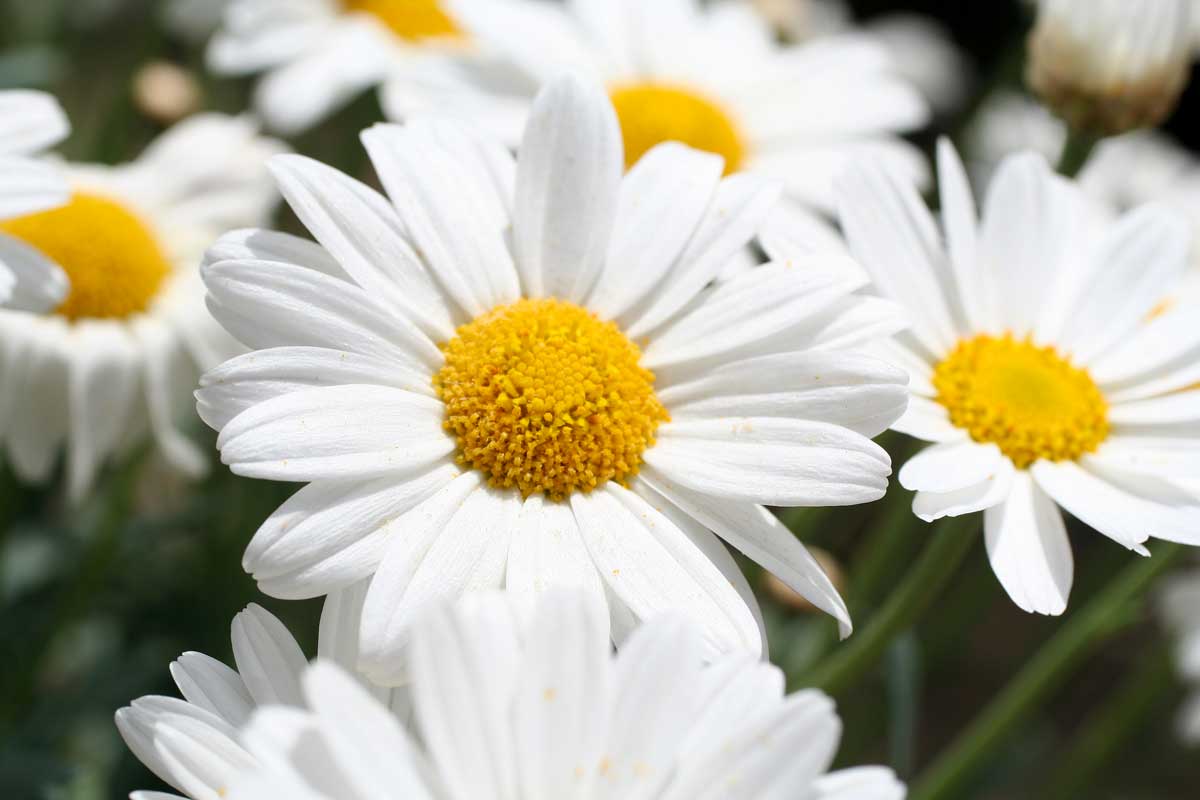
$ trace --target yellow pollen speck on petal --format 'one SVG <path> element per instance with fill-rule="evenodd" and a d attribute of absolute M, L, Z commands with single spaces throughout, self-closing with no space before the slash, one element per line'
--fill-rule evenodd
<path fill-rule="evenodd" d="M 155 236 L 137 215 L 118 202 L 94 194 L 76 193 L 65 206 L 0 223 L 0 231 L 31 245 L 60 266 L 70 279 L 70 292 L 56 313 L 74 321 L 83 318 L 123 318 L 146 310 L 171 271 L 170 263 Z"/>
<path fill-rule="evenodd" d="M 409 41 L 418 41 L 437 38 L 460 38 L 464 34 L 436 0 L 342 0 L 346 11 L 367 13 L 377 18 L 399 38 Z"/>
<path fill-rule="evenodd" d="M 976 442 L 993 443 L 1019 468 L 1024 469 L 1040 459 L 1055 461 L 1074 460 L 1097 449 L 1110 433 L 1107 401 L 1087 371 L 1074 365 L 1052 348 L 1009 336 L 997 337 L 983 335 L 962 342 L 936 367 L 933 380 L 938 402 L 948 410 L 951 423 L 967 431 Z"/>
<path fill-rule="evenodd" d="M 622 131 L 627 169 L 633 166 L 646 152 L 662 142 L 675 141 L 724 157 L 726 175 L 738 171 L 745 156 L 745 145 L 737 127 L 724 109 L 714 101 L 686 88 L 667 84 L 647 82 L 617 86 L 610 93 Z"/>
<path fill-rule="evenodd" d="M 654 392 L 654 374 L 640 365 L 641 350 L 611 322 L 604 322 L 578 306 L 555 299 L 524 299 L 495 309 L 460 327 L 455 337 L 441 347 L 446 361 L 432 382 L 446 409 L 445 428 L 457 438 L 459 464 L 484 472 L 494 488 L 518 488 L 525 496 L 544 492 L 551 500 L 562 500 L 575 491 L 587 492 L 610 480 L 625 482 L 639 471 L 642 453 L 653 444 L 657 426 L 670 418 Z"/>

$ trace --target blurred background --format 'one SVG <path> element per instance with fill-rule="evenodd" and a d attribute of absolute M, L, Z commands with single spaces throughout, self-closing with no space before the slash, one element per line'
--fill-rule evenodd
<path fill-rule="evenodd" d="M 216 465 L 200 485 L 183 484 L 150 455 L 137 454 L 107 474 L 87 504 L 71 509 L 59 491 L 23 488 L 0 464 L 0 798 L 82 800 L 125 797 L 131 790 L 165 788 L 126 751 L 112 723 L 113 710 L 146 693 L 176 694 L 167 666 L 182 651 L 197 650 L 230 662 L 229 622 L 250 601 L 265 605 L 290 627 L 310 655 L 314 652 L 319 603 L 282 602 L 261 596 L 239 566 L 246 541 L 293 487 L 237 479 Z M 74 133 L 60 150 L 70 159 L 116 163 L 134 157 L 169 121 L 198 108 L 238 112 L 246 108 L 250 83 L 206 76 L 203 64 L 205 2 L 190 2 L 194 20 L 154 0 L 0 0 L 0 88 L 42 88 L 56 93 L 72 118 Z M 1171 669 L 1168 639 L 1158 627 L 1150 599 L 1117 615 L 1122 631 L 1045 705 L 965 796 L 976 798 L 1196 798 L 1200 781 L 1200 752 L 1187 750 L 1176 740 L 1173 715 L 1184 694 Z M 944 595 L 954 603 L 931 609 L 920 626 L 894 644 L 870 681 L 837 698 L 847 730 L 840 763 L 886 762 L 908 777 L 937 754 L 1061 623 L 1021 612 L 1007 599 L 987 564 L 981 539 Z M 897 12 L 920 15 L 945 29 L 954 81 L 934 128 L 916 139 L 927 148 L 943 132 L 970 149 L 978 113 L 1000 90 L 1021 90 L 1021 55 L 1030 12 L 1019 0 L 858 0 L 827 12 L 885 31 Z M 845 511 L 790 511 L 783 520 L 806 541 L 828 552 L 860 627 L 924 544 L 906 524 L 910 495 L 895 485 L 884 502 Z M 833 625 L 824 615 L 811 615 L 757 573 L 776 663 L 798 676 L 836 645 Z M 355 133 L 382 116 L 373 92 L 366 94 L 334 118 L 290 143 L 297 150 L 371 181 Z M 1129 553 L 1087 530 L 1072 530 L 1077 576 L 1071 607 L 1073 613 L 1130 558 Z M 1200 119 L 1192 113 L 1200 87 L 1195 81 L 1167 129 L 1184 147 L 1200 147 Z M 876 532 L 896 530 L 884 560 L 871 557 L 884 546 Z M 1107 749 L 1094 746 L 1105 725 L 1115 729 Z M 910 446 L 898 436 L 886 442 L 896 455 Z"/>

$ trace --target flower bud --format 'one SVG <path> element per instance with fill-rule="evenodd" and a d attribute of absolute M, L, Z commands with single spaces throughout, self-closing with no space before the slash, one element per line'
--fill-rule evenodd
<path fill-rule="evenodd" d="M 1041 0 L 1035 27 L 1030 36 L 1027 81 L 1046 104 L 1076 130 L 1104 137 L 1159 124 L 1174 110 L 1190 72 L 1191 39 L 1188 0 Z"/>
<path fill-rule="evenodd" d="M 163 61 L 156 61 L 143 66 L 134 76 L 133 93 L 136 106 L 148 118 L 165 125 L 170 125 L 197 111 L 202 103 L 201 90 L 194 76 L 186 70 L 174 64 Z"/>

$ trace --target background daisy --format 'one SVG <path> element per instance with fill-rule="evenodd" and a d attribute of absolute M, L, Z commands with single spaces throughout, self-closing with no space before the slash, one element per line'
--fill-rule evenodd
<path fill-rule="evenodd" d="M 64 270 L 72 285 L 64 300 L 48 312 L 0 311 L 0 433 L 12 467 L 23 480 L 40 483 L 49 477 L 64 444 L 69 493 L 77 499 L 87 492 L 98 468 L 109 458 L 150 436 L 173 466 L 192 474 L 205 470 L 208 459 L 179 429 L 176 417 L 188 408 L 187 398 L 199 371 L 238 351 L 236 346 L 207 315 L 197 271 L 205 247 L 223 230 L 266 221 L 277 197 L 264 168 L 266 157 L 281 150 L 280 144 L 258 137 L 252 122 L 207 114 L 190 119 L 163 135 L 132 163 L 123 166 L 71 165 L 64 167 L 72 192 L 66 205 L 0 222 L 3 246 L 40 270 Z"/>
<path fill-rule="evenodd" d="M 1150 537 L 1200 544 L 1200 495 L 1184 481 L 1196 475 L 1200 418 L 1200 342 L 1190 302 L 1163 309 L 1159 304 L 1185 275 L 1191 242 L 1186 223 L 1165 209 L 1146 206 L 1102 227 L 1091 215 L 1093 206 L 1075 185 L 1053 175 L 1039 156 L 1024 153 L 1004 161 L 990 187 L 979 222 L 964 170 L 950 144 L 938 147 L 945 247 L 915 188 L 878 165 L 861 165 L 848 174 L 841 187 L 841 220 L 852 252 L 872 276 L 875 291 L 906 306 L 912 327 L 885 350 L 910 371 L 910 410 L 894 429 L 935 444 L 906 463 L 898 476 L 905 487 L 917 491 L 913 512 L 927 520 L 984 510 L 987 547 L 993 569 L 1013 600 L 1026 611 L 1061 615 L 1074 578 L 1071 550 L 1058 505 L 1135 553 L 1149 555 L 1143 543 Z"/>
<path fill-rule="evenodd" d="M 301 680 L 309 711 L 267 708 L 254 715 L 243 740 L 259 762 L 230 787 L 229 800 L 274 797 L 335 800 L 370 795 L 461 800 L 484 797 L 623 798 L 791 797 L 898 800 L 906 793 L 890 770 L 878 766 L 828 772 L 838 747 L 842 727 L 829 697 L 806 690 L 785 697 L 782 673 L 744 653 L 725 656 L 705 667 L 702 632 L 676 618 L 653 619 L 638 630 L 618 657 L 610 654 L 607 615 L 580 592 L 547 594 L 525 622 L 503 595 L 479 595 L 456 609 L 437 609 L 414 632 L 412 692 L 416 716 L 414 735 L 406 732 L 393 715 L 332 664 L 318 662 Z"/>
<path fill-rule="evenodd" d="M 0 221 L 43 211 L 65 203 L 69 196 L 69 186 L 57 166 L 31 157 L 63 140 L 69 132 L 69 123 L 64 112 L 52 96 L 37 91 L 0 91 Z M 24 247 L 0 231 L 0 307 L 40 311 L 60 303 L 67 290 L 66 278 L 61 270 L 41 259 L 31 258 Z"/>
<path fill-rule="evenodd" d="M 115 713 L 116 725 L 128 747 L 149 770 L 192 800 L 214 800 L 225 795 L 235 777 L 256 762 L 240 742 L 240 730 L 261 706 L 304 707 L 301 683 L 308 661 L 298 643 L 278 619 L 260 606 L 251 605 L 233 619 L 231 634 L 236 670 L 202 653 L 186 652 L 170 665 L 170 673 L 184 699 L 162 696 L 143 696 Z M 329 664 L 337 664 L 352 673 L 357 655 L 358 625 L 364 593 L 361 586 L 328 596 L 321 617 L 317 656 Z M 380 689 L 362 680 L 361 688 L 403 719 L 408 715 L 408 697 L 403 691 Z M 157 793 L 138 792 L 134 798 L 160 797 Z"/>
<path fill-rule="evenodd" d="M 763 506 L 849 505 L 881 498 L 890 470 L 888 455 L 869 440 L 904 412 L 904 373 L 872 359 L 839 352 L 876 333 L 846 300 L 866 280 L 837 255 L 803 257 L 755 269 L 710 291 L 704 288 L 753 237 L 779 193 L 771 183 L 745 174 L 723 179 L 720 159 L 673 143 L 655 150 L 625 177 L 617 120 L 599 88 L 568 79 L 548 87 L 538 102 L 517 165 L 504 148 L 453 124 L 432 121 L 371 129 L 363 138 L 390 200 L 323 165 L 288 155 L 271 162 L 285 197 L 321 244 L 263 232 L 235 234 L 214 247 L 204 272 L 212 314 L 253 351 L 207 374 L 198 393 L 200 415 L 220 432 L 221 458 L 239 475 L 309 483 L 260 528 L 243 560 L 266 593 L 285 598 L 315 597 L 374 574 L 363 621 L 364 670 L 380 683 L 394 680 L 413 615 L 431 601 L 502 584 L 528 596 L 556 583 L 579 585 L 610 606 L 618 641 L 646 615 L 676 609 L 702 626 L 714 651 L 762 648 L 751 595 L 722 538 L 782 578 L 849 629 L 846 608 L 815 560 Z"/>
<path fill-rule="evenodd" d="M 407 63 L 423 51 L 463 50 L 463 37 L 455 20 L 440 0 L 232 0 L 225 12 L 222 25 L 210 44 L 207 61 L 214 71 L 224 74 L 250 74 L 267 71 L 255 93 L 255 107 L 272 129 L 285 134 L 296 134 L 311 127 L 367 88 L 384 83 L 393 75 L 404 72 Z"/>
<path fill-rule="evenodd" d="M 1177 724 L 1180 737 L 1187 743 L 1193 746 L 1200 745 L 1200 691 L 1196 690 L 1200 680 L 1200 572 L 1194 569 L 1177 576 L 1166 586 L 1161 599 L 1162 618 L 1177 638 L 1175 645 L 1175 656 L 1178 672 L 1182 679 L 1193 687 L 1191 696 L 1177 711 Z"/>
<path fill-rule="evenodd" d="M 696 0 L 653 4 L 638 0 L 587 0 L 566 4 L 534 0 L 455 0 L 450 6 L 463 27 L 489 56 L 487 60 L 428 59 L 409 81 L 393 83 L 382 96 L 388 113 L 398 120 L 428 109 L 463 117 L 516 145 L 539 86 L 568 70 L 602 83 L 616 106 L 624 140 L 627 167 L 658 143 L 674 140 L 724 157 L 726 171 L 757 170 L 784 181 L 788 198 L 810 207 L 832 209 L 832 179 L 849 162 L 872 153 L 915 176 L 924 174 L 924 161 L 897 135 L 924 125 L 929 112 L 919 92 L 900 77 L 885 48 L 867 36 L 851 33 L 823 37 L 810 44 L 780 46 L 767 21 L 747 4 L 719 3 L 705 8 Z"/>

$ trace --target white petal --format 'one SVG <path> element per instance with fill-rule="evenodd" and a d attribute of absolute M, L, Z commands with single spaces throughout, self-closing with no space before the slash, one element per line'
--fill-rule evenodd
<path fill-rule="evenodd" d="M 708 654 L 740 649 L 757 649 L 761 641 L 757 625 L 745 603 L 726 579 L 678 528 L 633 493 L 611 485 L 587 494 L 575 493 L 570 503 L 591 558 L 610 592 L 622 602 L 639 621 L 670 611 L 686 617 L 702 630 Z"/>
<path fill-rule="evenodd" d="M 354 282 L 337 261 L 325 248 L 313 241 L 288 234 L 274 231 L 250 228 L 231 231 L 221 236 L 205 253 L 202 265 L 206 266 L 223 261 L 272 261 L 304 267 L 344 280 Z"/>
<path fill-rule="evenodd" d="M 775 416 L 816 420 L 841 425 L 869 437 L 878 435 L 898 419 L 907 408 L 908 394 L 905 374 L 876 359 L 852 353 L 799 352 L 770 355 L 721 365 L 689 382 L 669 386 L 657 394 L 676 420 L 698 417 Z"/>
<path fill-rule="evenodd" d="M 377 124 L 361 136 L 384 186 L 415 248 L 454 301 L 472 318 L 498 305 L 514 302 L 520 293 L 517 274 L 504 237 L 504 228 L 496 225 L 494 215 L 484 199 L 483 190 L 455 160 L 453 155 L 431 140 L 426 129 Z"/>
<path fill-rule="evenodd" d="M 235 727 L 243 725 L 249 718 L 255 706 L 255 702 L 240 675 L 228 666 L 201 653 L 189 652 L 182 655 L 170 665 L 170 672 L 182 695 L 192 704 L 211 712 Z"/>
<path fill-rule="evenodd" d="M 998 578 L 1014 602 L 1026 612 L 1058 616 L 1065 611 L 1073 577 L 1073 557 L 1060 512 L 1026 472 L 1022 471 L 1015 475 L 1007 498 L 1004 503 L 985 511 L 985 534 L 989 559 Z"/>
<path fill-rule="evenodd" d="M 1001 471 L 1008 460 L 994 444 L 980 444 L 966 439 L 958 441 L 938 444 L 923 450 L 907 462 L 899 471 L 898 478 L 904 488 L 914 491 L 946 492 L 967 487 L 992 478 Z"/>
<path fill-rule="evenodd" d="M 807 317 L 819 314 L 861 285 L 861 279 L 826 266 L 829 256 L 819 256 L 809 263 L 771 264 L 756 268 L 717 287 L 694 309 L 654 335 L 644 352 L 644 365 L 657 371 L 669 366 L 677 370 L 683 365 L 733 353 L 755 343 L 768 341 L 792 327 L 802 325 Z"/>
<path fill-rule="evenodd" d="M 486 797 L 501 800 L 517 800 L 517 777 L 512 734 L 513 692 L 520 662 L 515 621 L 508 605 L 491 596 L 476 602 L 466 602 L 458 609 L 431 609 L 413 632 L 412 659 L 414 700 L 423 737 L 451 798 L 462 800 Z"/>
<path fill-rule="evenodd" d="M 68 394 L 69 332 L 63 318 L 30 320 L 25 314 L 7 315 L 0 313 L 0 323 L 5 324 L 4 337 L 12 337 L 13 349 L 9 354 L 11 368 L 0 388 L 7 396 L 5 403 L 9 419 L 3 420 L 10 462 L 17 476 L 28 482 L 39 483 L 48 479 L 67 431 L 69 417 Z M 37 325 L 33 331 L 27 328 L 31 325 Z"/>
<path fill-rule="evenodd" d="M 603 585 L 582 540 L 574 514 L 566 503 L 546 501 L 539 493 L 526 497 L 512 539 L 508 556 L 505 587 L 524 616 L 529 616 L 546 592 L 556 587 L 572 587 L 581 591 L 602 607 L 606 606 Z"/>
<path fill-rule="evenodd" d="M 398 722 L 380 702 L 345 672 L 331 663 L 317 662 L 304 675 L 304 692 L 310 706 L 320 719 L 323 733 L 341 772 L 352 785 L 354 797 L 383 796 L 419 800 L 433 796 L 421 771 L 419 757 L 410 739 Z"/>
<path fill-rule="evenodd" d="M 23 158 L 5 157 L 0 152 L 0 220 L 6 220 L 49 210 L 66 204 L 70 198 L 70 186 L 64 174 L 63 168 L 53 163 Z M 0 138 L 0 149 L 5 143 Z"/>
<path fill-rule="evenodd" d="M 920 491 L 916 493 L 913 503 L 913 513 L 926 522 L 932 522 L 947 516 L 958 516 L 985 510 L 1003 502 L 1009 493 L 1012 482 L 1017 471 L 1010 461 L 1004 458 L 995 474 L 977 482 L 958 489 L 946 491 Z"/>
<path fill-rule="evenodd" d="M 762 417 L 758 418 L 728 418 L 663 424 L 658 431 L 658 442 L 644 454 L 645 462 L 685 487 L 727 499 L 778 506 L 816 505 L 850 505 L 877 500 L 885 493 L 891 464 L 886 452 L 866 438 L 838 426 L 817 422 Z"/>
<path fill-rule="evenodd" d="M 526 294 L 535 297 L 549 296 L 579 302 L 591 291 L 604 265 L 615 218 L 623 163 L 620 134 L 613 107 L 599 87 L 568 77 L 549 84 L 538 96 L 520 151 L 517 174 L 513 237 L 518 266 Z"/>
<path fill-rule="evenodd" d="M 772 573 L 819 608 L 837 618 L 842 637 L 848 636 L 852 628 L 849 614 L 843 600 L 820 566 L 803 545 L 779 520 L 762 506 L 745 503 L 733 503 L 685 488 L 652 468 L 647 468 L 639 478 L 682 510 L 713 531 L 735 548 Z"/>
<path fill-rule="evenodd" d="M 209 456 L 175 424 L 180 409 L 189 407 L 187 392 L 194 385 L 196 369 L 184 348 L 184 344 L 168 324 L 150 317 L 133 321 L 129 328 L 138 342 L 144 362 L 145 395 L 150 427 L 156 442 L 167 461 L 182 472 L 193 477 L 204 476 L 209 466 Z M 185 392 L 180 391 L 181 386 L 187 386 Z"/>
<path fill-rule="evenodd" d="M 454 451 L 454 441 L 442 429 L 443 405 L 427 396 L 381 386 L 343 385 L 295 392 L 268 400 L 251 408 L 229 422 L 217 438 L 223 461 L 237 474 L 274 480 L 306 481 L 373 476 L 391 472 L 406 472 L 426 469 Z"/>
<path fill-rule="evenodd" d="M 992 291 L 989 284 L 990 274 L 982 269 L 979 257 L 979 236 L 976 206 L 961 158 L 951 142 L 944 137 L 939 139 L 937 147 L 937 158 L 943 226 L 960 307 L 968 330 L 992 330 L 994 323 L 994 309 L 992 305 Z"/>
<path fill-rule="evenodd" d="M 904 800 L 906 793 L 905 787 L 891 770 L 883 767 L 861 767 L 837 771 L 821 777 L 815 783 L 817 790 L 817 800 Z"/>
<path fill-rule="evenodd" d="M 427 374 L 404 364 L 355 353 L 316 347 L 280 347 L 253 351 L 230 360 L 202 376 L 196 396 L 198 413 L 205 422 L 219 432 L 237 415 L 257 404 L 285 394 L 318 387 L 350 384 L 386 386 L 432 396 L 433 388 Z"/>
<path fill-rule="evenodd" d="M 264 522 L 248 546 L 242 564 L 270 595 L 290 599 L 323 595 L 336 587 L 343 587 L 374 572 L 394 537 L 402 535 L 402 516 L 438 492 L 459 474 L 459 468 L 447 462 L 407 478 L 389 475 L 374 480 L 318 481 L 300 490 Z"/>
<path fill-rule="evenodd" d="M 853 255 L 871 276 L 875 286 L 882 295 L 903 304 L 909 314 L 913 333 L 927 350 L 936 356 L 948 352 L 956 342 L 958 329 L 949 302 L 951 289 L 948 259 L 941 247 L 932 217 L 912 185 L 904 182 L 881 165 L 869 163 L 853 166 L 838 182 L 840 218 Z"/>
<path fill-rule="evenodd" d="M 1178 525 L 1167 510 L 1133 495 L 1074 462 L 1057 462 L 1039 461 L 1032 466 L 1030 471 L 1042 489 L 1067 511 L 1098 531 L 1139 554 L 1149 555 L 1143 544 L 1151 535 L 1159 536 Z M 1169 522 L 1173 522 L 1166 528 L 1158 528 L 1155 523 Z"/>
<path fill-rule="evenodd" d="M 519 768 L 520 798 L 524 800 L 555 800 L 576 795 L 580 790 L 579 768 L 599 763 L 603 755 L 603 737 L 608 716 L 610 644 L 607 609 L 593 597 L 579 592 L 557 590 L 544 595 L 528 628 L 512 702 L 514 753 Z"/>
<path fill-rule="evenodd" d="M 441 366 L 442 356 L 427 335 L 408 319 L 386 308 L 363 288 L 306 268 L 265 261 L 224 261 L 205 267 L 202 274 L 209 291 L 208 306 L 214 317 L 234 336 L 252 350 L 284 346 L 309 346 L 339 349 L 431 369 Z"/>
<path fill-rule="evenodd" d="M 617 318 L 644 301 L 676 262 L 700 225 L 713 199 L 721 178 L 722 164 L 720 158 L 672 142 L 654 148 L 639 160 L 622 182 L 612 243 L 605 267 L 586 304 L 606 318 Z"/>
<path fill-rule="evenodd" d="M 358 284 L 387 307 L 399 309 L 435 338 L 448 339 L 453 329 L 449 309 L 421 263 L 409 240 L 404 236 L 402 222 L 384 198 L 370 188 L 334 169 L 308 158 L 290 154 L 273 157 L 268 164 L 284 197 L 305 226 Z"/>
<path fill-rule="evenodd" d="M 205 723 L 190 716 L 166 715 L 155 724 L 155 747 L 161 760 L 184 793 L 199 800 L 217 800 L 239 773 L 256 765 L 253 759 L 229 734 L 215 730 Z"/>
<path fill-rule="evenodd" d="M 134 400 L 141 379 L 139 358 L 134 342 L 125 328 L 105 322 L 96 323 L 78 322 L 72 329 L 70 344 L 72 352 L 68 362 L 68 400 L 70 419 L 67 468 L 69 494 L 75 502 L 81 501 L 91 486 L 97 472 L 117 447 L 128 428 Z"/>
<path fill-rule="evenodd" d="M 965 431 L 954 426 L 950 421 L 946 408 L 940 404 L 925 397 L 911 396 L 907 410 L 902 418 L 892 425 L 892 429 L 924 441 L 937 442 L 952 442 L 966 437 Z"/>
<path fill-rule="evenodd" d="M 644 308 L 636 310 L 619 321 L 632 339 L 639 339 L 649 334 L 684 308 L 714 279 L 736 254 L 752 242 L 765 220 L 778 202 L 781 190 L 778 184 L 753 174 L 738 173 L 723 180 L 703 220 L 686 248 Z"/>
<path fill-rule="evenodd" d="M 22 155 L 36 153 L 51 147 L 66 137 L 70 129 L 70 124 L 62 108 L 53 96 L 42 92 L 19 90 L 0 91 L 0 155 Z"/>
<path fill-rule="evenodd" d="M 304 654 L 285 626 L 274 616 L 256 604 L 252 604 L 235 617 L 231 627 L 233 650 L 239 673 L 256 705 L 282 705 L 303 706 L 303 698 L 300 687 L 300 677 L 307 664 Z"/>
<path fill-rule="evenodd" d="M 1143 325 L 1147 317 L 1171 287 L 1176 286 L 1189 265 L 1191 249 L 1191 231 L 1186 222 L 1169 209 L 1148 205 L 1126 215 L 1108 233 L 1097 254 L 1093 275 L 1073 312 L 1062 344 L 1078 363 L 1086 364 L 1109 349 L 1120 344 Z"/>

